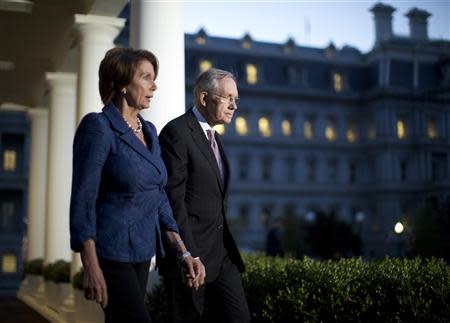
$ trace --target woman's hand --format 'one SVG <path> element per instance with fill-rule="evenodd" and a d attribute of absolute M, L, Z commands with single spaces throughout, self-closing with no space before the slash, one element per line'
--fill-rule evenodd
<path fill-rule="evenodd" d="M 81 252 L 81 257 L 84 269 L 84 275 L 83 286 L 85 294 L 85 298 L 89 300 L 94 300 L 98 303 L 104 308 L 107 306 L 108 300 L 107 289 L 103 273 L 99 265 L 95 247 L 95 243 L 94 240 L 86 240 L 83 245 L 83 249 Z"/>
<path fill-rule="evenodd" d="M 99 266 L 90 266 L 87 268 L 85 267 L 83 286 L 84 290 L 85 298 L 89 300 L 94 300 L 98 303 L 104 308 L 107 306 L 108 298 L 106 285 L 103 274 Z"/>
<path fill-rule="evenodd" d="M 171 248 L 176 254 L 181 266 L 183 274 L 183 280 L 189 288 L 194 288 L 196 291 L 202 284 L 203 286 L 206 274 L 205 272 L 205 268 L 203 264 L 198 257 L 194 258 L 191 256 L 178 233 L 171 231 L 166 231 L 166 236 L 171 246 Z"/>

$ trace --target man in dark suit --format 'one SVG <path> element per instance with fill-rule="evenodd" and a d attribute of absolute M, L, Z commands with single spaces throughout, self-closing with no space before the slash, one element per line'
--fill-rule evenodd
<path fill-rule="evenodd" d="M 238 92 L 234 76 L 229 72 L 212 68 L 199 76 L 194 87 L 195 106 L 183 115 L 169 122 L 160 133 L 161 153 L 169 174 L 167 193 L 183 240 L 193 257 L 199 257 L 206 269 L 206 284 L 196 291 L 185 287 L 179 274 L 165 271 L 165 281 L 169 296 L 169 312 L 172 322 L 222 322 L 245 323 L 250 321 L 250 316 L 240 274 L 245 268 L 234 240 L 229 229 L 226 218 L 227 202 L 230 174 L 230 168 L 219 136 L 212 127 L 221 124 L 229 124 L 237 107 Z"/>

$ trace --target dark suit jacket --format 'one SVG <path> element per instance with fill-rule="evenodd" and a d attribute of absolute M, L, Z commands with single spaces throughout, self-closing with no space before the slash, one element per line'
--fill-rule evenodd
<path fill-rule="evenodd" d="M 160 149 L 155 127 L 141 118 L 144 134 L 149 142 L 149 148 L 145 147 L 128 127 L 116 107 L 111 104 L 104 107 L 102 113 L 90 113 L 83 118 L 76 132 L 73 149 L 73 173 L 70 218 L 71 248 L 76 251 L 81 250 L 83 242 L 91 238 L 95 240 L 98 256 L 112 260 L 124 262 L 138 262 L 150 259 L 161 246 L 160 229 L 178 231 L 164 188 L 167 181 L 167 173 L 160 155 Z"/>
<path fill-rule="evenodd" d="M 161 155 L 166 165 L 169 177 L 166 189 L 181 236 L 187 247 L 194 257 L 199 256 L 206 268 L 206 278 L 208 282 L 214 280 L 217 276 L 224 257 L 227 254 L 240 271 L 244 271 L 244 265 L 227 223 L 226 216 L 230 168 L 219 136 L 216 132 L 216 138 L 222 157 L 225 169 L 225 178 L 223 187 L 221 181 L 218 166 L 207 138 L 191 109 L 183 115 L 171 121 L 164 127 L 159 136 L 161 148 Z"/>

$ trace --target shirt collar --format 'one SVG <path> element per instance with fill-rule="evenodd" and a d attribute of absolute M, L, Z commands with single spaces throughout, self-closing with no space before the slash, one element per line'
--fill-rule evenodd
<path fill-rule="evenodd" d="M 192 110 L 203 131 L 206 137 L 208 138 L 207 130 L 213 130 L 213 128 L 208 124 L 206 120 L 200 112 L 196 106 L 194 106 Z"/>

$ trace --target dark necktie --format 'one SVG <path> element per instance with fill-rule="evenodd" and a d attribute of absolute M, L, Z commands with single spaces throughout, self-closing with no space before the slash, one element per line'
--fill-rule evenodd
<path fill-rule="evenodd" d="M 224 181 L 224 176 L 222 160 L 221 158 L 219 149 L 214 135 L 215 131 L 214 129 L 209 129 L 208 128 L 207 133 L 211 148 L 214 154 L 219 170 L 222 183 L 223 185 Z"/>

